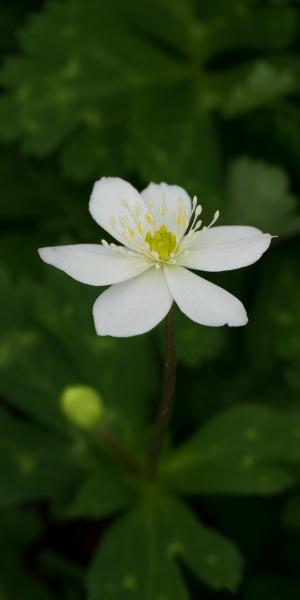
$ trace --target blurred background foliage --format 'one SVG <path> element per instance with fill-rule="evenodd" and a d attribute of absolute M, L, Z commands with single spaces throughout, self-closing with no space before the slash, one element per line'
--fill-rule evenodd
<path fill-rule="evenodd" d="M 297 600 L 300 596 L 300 286 L 299 282 L 300 182 L 300 7 L 297 0 L 119 0 L 3 1 L 0 7 L 0 45 L 2 52 L 0 115 L 1 236 L 0 443 L 0 595 L 2 600 L 79 600 L 134 599 L 138 600 L 227 599 L 233 596 L 245 600 Z M 178 313 L 178 388 L 175 414 L 162 465 L 160 482 L 155 488 L 121 468 L 102 444 L 99 427 L 109 427 L 142 461 L 158 399 L 162 354 L 162 327 L 143 337 L 122 340 L 95 337 L 90 309 L 97 292 L 43 266 L 36 253 L 39 246 L 100 241 L 102 234 L 88 215 L 87 204 L 92 183 L 103 175 L 122 176 L 141 188 L 151 181 L 177 183 L 200 198 L 208 222 L 217 208 L 221 211 L 220 223 L 254 225 L 277 236 L 266 258 L 248 269 L 209 277 L 236 294 L 246 303 L 251 323 L 243 330 L 211 329 L 197 326 Z M 102 419 L 95 429 L 87 429 L 89 402 L 101 408 Z"/>

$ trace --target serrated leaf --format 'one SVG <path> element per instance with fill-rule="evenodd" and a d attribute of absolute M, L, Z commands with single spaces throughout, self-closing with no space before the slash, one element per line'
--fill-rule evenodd
<path fill-rule="evenodd" d="M 299 71 L 300 65 L 292 61 L 285 63 L 261 58 L 241 65 L 237 64 L 225 70 L 207 75 L 206 86 L 203 96 L 203 104 L 210 108 L 218 108 L 225 118 L 233 118 L 261 107 L 265 107 L 298 90 Z"/>
<path fill-rule="evenodd" d="M 92 135 L 99 123 L 106 123 L 129 108 L 130 98 L 162 82 L 173 81 L 182 76 L 182 68 L 179 62 L 127 26 L 125 22 L 118 23 L 119 2 L 113 2 L 111 7 L 94 2 L 87 12 L 85 2 L 73 1 L 63 4 L 49 4 L 43 13 L 34 16 L 21 37 L 24 55 L 7 61 L 2 76 L 2 81 L 11 91 L 15 101 L 1 103 L 0 112 L 13 119 L 13 136 L 23 137 L 23 150 L 40 155 L 48 154 L 61 145 L 67 137 L 73 136 L 73 157 L 74 153 L 74 138 L 78 132 L 75 160 L 80 166 L 82 151 L 81 138 L 87 126 Z M 94 178 L 105 166 L 100 153 L 99 162 L 95 161 L 95 147 L 92 143 L 90 155 L 91 163 L 95 165 Z M 7 139 L 10 134 L 6 118 L 2 128 L 3 136 Z M 116 101 L 122 95 L 122 105 Z"/>
<path fill-rule="evenodd" d="M 208 197 L 210 207 L 220 198 L 219 165 L 216 172 L 215 133 L 210 112 L 216 108 L 226 117 L 233 117 L 270 104 L 299 90 L 299 61 L 294 53 L 279 55 L 280 49 L 292 47 L 297 30 L 297 11 L 292 7 L 260 6 L 244 3 L 216 4 L 214 8 L 207 4 L 200 7 L 191 0 L 187 2 L 140 2 L 138 8 L 134 3 L 112 0 L 109 6 L 93 2 L 89 11 L 82 0 L 70 0 L 67 4 L 50 3 L 43 12 L 33 16 L 20 35 L 22 53 L 7 59 L 0 78 L 6 90 L 0 102 L 0 133 L 4 140 L 21 140 L 23 152 L 43 156 L 57 151 L 64 173 L 77 181 L 98 178 L 101 173 L 116 169 L 125 176 L 129 169 L 148 179 L 182 178 L 182 184 Z M 239 54 L 240 49 L 262 49 L 259 58 Z M 186 101 L 180 89 L 188 90 L 192 87 L 194 91 L 194 102 Z M 218 64 L 220 52 L 230 53 L 230 61 Z M 272 58 L 269 49 L 275 49 L 277 54 Z"/>
<path fill-rule="evenodd" d="M 281 464 L 298 462 L 300 457 L 299 443 L 300 413 L 286 414 L 279 410 L 258 406 L 245 405 L 228 409 L 211 418 L 194 436 L 170 455 L 162 469 L 163 475 L 173 487 L 185 493 L 224 494 L 250 494 L 265 495 L 277 493 L 289 487 L 296 480 L 291 469 Z"/>
<path fill-rule="evenodd" d="M 242 157 L 233 162 L 230 168 L 228 182 L 229 205 L 228 210 L 228 220 L 234 224 L 241 223 L 254 226 L 280 236 L 293 234 L 300 230 L 300 216 L 297 212 L 297 201 L 290 191 L 290 184 L 288 176 L 281 167 L 269 164 L 253 159 Z"/>
<path fill-rule="evenodd" d="M 243 563 L 242 558 L 236 546 L 224 536 L 212 529 L 205 527 L 183 503 L 173 498 L 169 498 L 163 506 L 163 517 L 168 525 L 171 542 L 168 547 L 170 553 L 181 560 L 194 574 L 208 586 L 215 590 L 226 589 L 232 591 L 236 590 L 240 582 Z"/>
<path fill-rule="evenodd" d="M 98 600 L 99 596 L 105 600 L 115 599 L 123 600 L 127 598 L 149 600 L 162 597 L 166 600 L 187 600 L 188 596 L 179 572 L 167 550 L 167 543 L 165 529 L 158 519 L 158 514 L 150 507 L 143 506 L 115 522 L 106 535 L 92 562 L 88 578 L 90 594 L 89 600 Z"/>
<path fill-rule="evenodd" d="M 240 579 L 242 563 L 240 555 L 234 544 L 216 532 L 205 527 L 197 519 L 181 502 L 169 497 L 165 497 L 151 503 L 143 505 L 116 522 L 106 536 L 96 555 L 92 564 L 89 578 L 91 595 L 91 600 L 101 597 L 105 600 L 111 598 L 124 598 L 128 597 L 149 599 L 160 598 L 167 600 L 188 598 L 178 567 L 177 560 L 183 561 L 201 580 L 214 589 L 236 589 Z M 128 552 L 128 540 L 130 540 L 131 553 Z"/>

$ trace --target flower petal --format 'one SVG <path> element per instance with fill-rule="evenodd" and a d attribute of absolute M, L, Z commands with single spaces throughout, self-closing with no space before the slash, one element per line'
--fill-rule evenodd
<path fill-rule="evenodd" d="M 151 264 L 145 261 L 138 255 L 127 255 L 115 250 L 100 245 L 92 244 L 80 244 L 78 245 L 72 245 L 49 247 L 39 249 L 39 254 L 43 261 L 56 267 L 62 270 L 75 279 L 83 283 L 97 286 L 108 285 L 129 279 L 150 268 Z"/>
<path fill-rule="evenodd" d="M 189 220 L 190 220 L 192 203 L 190 197 L 184 189 L 176 185 L 171 185 L 164 183 L 157 184 L 151 183 L 140 193 L 148 207 L 149 212 L 153 214 L 154 221 L 152 230 L 158 229 L 162 225 L 166 225 L 166 227 L 176 235 L 182 236 L 187 228 Z M 186 210 L 186 218 L 187 222 L 185 226 L 180 227 L 176 221 L 180 207 Z"/>
<path fill-rule="evenodd" d="M 158 324 L 166 315 L 169 311 L 172 304 L 173 300 L 165 280 L 163 269 L 157 270 L 154 268 L 141 275 L 131 280 L 113 286 L 104 292 L 96 301 L 94 305 L 93 312 L 96 330 L 98 335 L 107 335 L 119 337 L 127 337 L 141 334 L 150 330 Z"/>
<path fill-rule="evenodd" d="M 178 263 L 189 268 L 213 272 L 230 270 L 244 267 L 253 263 L 259 259 L 269 246 L 272 238 L 270 234 L 265 234 L 255 227 L 235 226 L 217 226 L 199 232 L 195 240 L 185 246 L 187 253 L 184 252 L 176 258 Z"/>
<path fill-rule="evenodd" d="M 95 183 L 91 196 L 89 205 L 89 209 L 92 216 L 98 224 L 115 238 L 130 248 L 137 249 L 144 241 L 145 235 L 139 233 L 137 227 L 138 221 L 134 216 L 132 211 L 137 210 L 142 216 L 146 214 L 147 210 L 144 202 L 141 196 L 138 192 L 131 184 L 120 178 L 114 177 L 104 177 Z"/>
<path fill-rule="evenodd" d="M 173 298 L 181 310 L 191 319 L 201 324 L 209 326 L 221 326 L 227 324 L 231 326 L 241 326 L 247 323 L 247 315 L 244 307 L 240 301 L 232 295 L 218 286 L 190 272 L 185 268 L 177 266 L 167 266 L 165 269 L 166 280 Z"/>

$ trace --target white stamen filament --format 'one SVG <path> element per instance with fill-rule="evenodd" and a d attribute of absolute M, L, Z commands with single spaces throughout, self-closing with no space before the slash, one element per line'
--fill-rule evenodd
<path fill-rule="evenodd" d="M 163 226 L 169 228 L 164 218 L 167 215 L 169 206 L 167 205 L 165 194 L 163 194 L 162 203 L 153 210 L 154 205 L 151 199 L 144 200 L 149 212 L 143 212 L 142 207 L 137 204 L 131 208 L 125 199 L 120 201 L 129 214 L 128 216 L 122 215 L 118 218 L 111 216 L 109 222 L 112 228 L 124 239 L 125 247 L 119 247 L 114 244 L 109 244 L 104 240 L 100 240 L 103 246 L 112 248 L 114 250 L 134 256 L 136 252 L 144 255 L 146 261 L 155 262 L 155 267 L 160 268 L 161 263 L 165 262 L 161 257 L 159 253 L 150 249 L 149 244 L 145 242 L 145 235 L 151 231 L 154 235 Z M 187 249 L 191 241 L 195 239 L 201 232 L 213 226 L 219 217 L 219 210 L 216 211 L 210 225 L 202 227 L 202 220 L 199 218 L 202 212 L 202 206 L 197 204 L 197 196 L 194 196 L 192 202 L 192 210 L 189 216 L 187 208 L 181 196 L 177 200 L 177 209 L 173 214 L 173 223 L 177 230 L 177 235 L 173 229 L 173 235 L 176 239 L 176 247 L 169 255 L 167 261 L 171 264 L 176 264 L 176 257 L 180 254 L 186 256 L 190 253 Z M 139 239 L 145 243 L 138 246 L 132 251 L 126 248 L 126 243 L 136 241 Z M 121 232 L 117 226 L 117 223 L 121 227 Z"/>

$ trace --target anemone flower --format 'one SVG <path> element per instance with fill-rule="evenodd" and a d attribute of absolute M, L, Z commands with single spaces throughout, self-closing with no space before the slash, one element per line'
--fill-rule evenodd
<path fill-rule="evenodd" d="M 150 183 L 147 188 L 140 193 L 129 183 L 119 178 L 105 177 L 95 183 L 89 205 L 90 212 L 95 221 L 115 239 L 118 243 L 109 243 L 103 239 L 100 244 L 81 244 L 39 248 L 39 254 L 44 261 L 62 270 L 75 279 L 83 283 L 95 286 L 111 286 L 100 295 L 94 304 L 93 313 L 97 335 L 124 337 L 141 334 L 153 329 L 168 313 L 174 301 L 191 320 L 206 326 L 241 326 L 247 323 L 247 315 L 243 304 L 231 294 L 218 286 L 195 274 L 189 270 L 213 272 L 231 270 L 247 266 L 258 260 L 269 246 L 272 236 L 254 227 L 242 226 L 215 226 L 219 213 L 215 213 L 213 220 L 207 227 L 202 226 L 201 216 L 202 208 L 197 202 L 197 197 L 192 200 L 185 190 L 176 185 Z"/>

